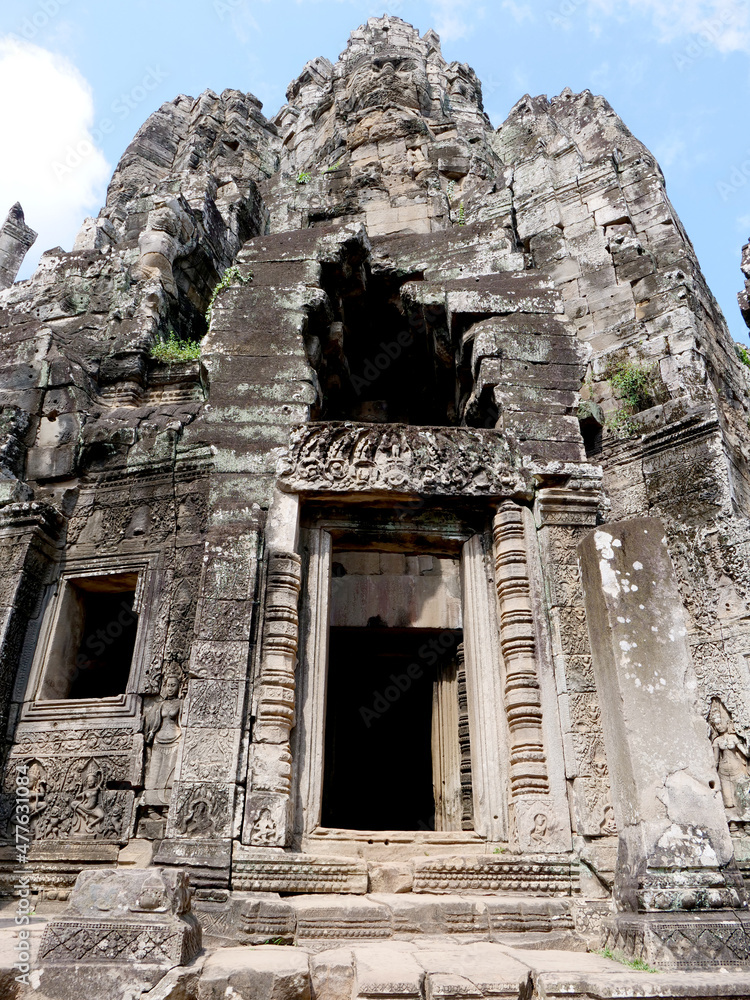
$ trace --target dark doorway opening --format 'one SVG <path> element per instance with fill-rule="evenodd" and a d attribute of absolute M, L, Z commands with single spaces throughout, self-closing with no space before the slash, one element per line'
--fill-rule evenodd
<path fill-rule="evenodd" d="M 366 830 L 435 830 L 435 808 L 433 780 L 435 745 L 433 719 L 436 678 L 456 657 L 462 634 L 456 630 L 333 627 L 330 631 L 322 821 L 324 827 Z"/>

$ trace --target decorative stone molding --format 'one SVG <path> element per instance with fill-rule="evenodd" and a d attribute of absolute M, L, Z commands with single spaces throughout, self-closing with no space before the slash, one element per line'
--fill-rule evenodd
<path fill-rule="evenodd" d="M 603 946 L 657 966 L 661 970 L 695 970 L 747 967 L 750 962 L 750 919 L 747 914 L 725 912 L 721 913 L 667 914 L 655 918 L 650 915 L 618 914 L 604 922 L 602 932 Z"/>
<path fill-rule="evenodd" d="M 301 582 L 301 558 L 295 553 L 272 553 L 269 560 L 257 707 L 250 751 L 250 790 L 246 799 L 243 841 L 255 846 L 285 846 L 291 835 L 291 751 L 289 739 L 295 720 L 295 680 L 299 627 L 297 607 Z"/>
<path fill-rule="evenodd" d="M 367 866 L 365 862 L 352 858 L 288 854 L 279 849 L 244 848 L 235 844 L 232 861 L 232 884 L 235 889 L 258 892 L 309 893 L 346 893 L 365 894 L 368 888 Z"/>
<path fill-rule="evenodd" d="M 569 859 L 552 861 L 545 855 L 479 855 L 469 857 L 436 858 L 416 862 L 414 868 L 414 892 L 435 893 L 459 893 L 467 891 L 510 892 L 529 892 L 553 895 L 571 895 L 577 891 L 577 864 Z"/>
<path fill-rule="evenodd" d="M 549 786 L 542 732 L 542 719 L 536 656 L 536 646 L 522 513 L 517 504 L 510 501 L 501 505 L 493 523 L 495 550 L 495 575 L 499 606 L 501 647 L 505 664 L 505 705 L 510 735 L 510 782 L 512 797 L 549 792 Z"/>
<path fill-rule="evenodd" d="M 462 427 L 423 427 L 398 424 L 359 424 L 347 422 L 325 422 L 303 425 L 292 430 L 288 455 L 279 463 L 279 483 L 283 489 L 300 493 L 370 493 L 484 496 L 531 495 L 531 479 L 516 467 L 506 438 L 497 431 Z"/>

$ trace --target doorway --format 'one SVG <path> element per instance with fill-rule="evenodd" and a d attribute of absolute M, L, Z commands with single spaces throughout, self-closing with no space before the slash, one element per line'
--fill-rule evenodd
<path fill-rule="evenodd" d="M 461 629 L 357 627 L 334 627 L 330 628 L 326 715 L 322 819 L 323 827 L 365 830 L 446 830 L 446 813 L 454 823 L 461 802 L 457 660 L 462 637 Z M 456 805 L 445 807 L 448 799 L 456 799 Z"/>

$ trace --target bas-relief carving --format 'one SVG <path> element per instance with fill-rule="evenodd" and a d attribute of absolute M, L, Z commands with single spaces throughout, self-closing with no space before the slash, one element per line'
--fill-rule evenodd
<path fill-rule="evenodd" d="M 576 550 L 577 543 L 590 529 L 589 525 L 563 524 L 558 521 L 548 524 L 548 515 L 545 511 L 542 533 L 542 546 L 551 600 L 551 614 L 558 653 L 564 663 L 570 731 L 567 743 L 573 756 L 568 765 L 572 770 L 578 832 L 590 837 L 612 836 L 617 833 L 610 791 L 610 781 L 605 752 L 598 697 L 596 691 Z M 559 517 L 571 521 L 570 514 L 563 511 Z"/>
<path fill-rule="evenodd" d="M 33 839 L 48 841 L 83 840 L 125 842 L 129 835 L 135 790 L 140 784 L 144 737 L 128 728 L 113 728 L 106 729 L 43 731 L 21 728 L 6 770 L 4 799 L 11 802 L 17 765 L 23 763 L 29 767 L 30 797 L 30 827 Z M 3 837 L 12 837 L 12 808 L 5 819 Z"/>
<path fill-rule="evenodd" d="M 530 492 L 530 484 L 515 466 L 505 438 L 497 432 L 468 428 L 433 428 L 398 425 L 361 425 L 345 423 L 324 423 L 298 427 L 292 433 L 289 454 L 279 465 L 279 480 L 282 488 L 298 492 L 384 492 L 488 496 Z"/>
<path fill-rule="evenodd" d="M 708 718 L 715 761 L 719 777 L 722 799 L 730 824 L 730 829 L 737 828 L 739 821 L 745 822 L 750 820 L 750 754 L 747 741 L 736 733 L 732 717 L 719 697 L 713 697 L 711 703 Z"/>
<path fill-rule="evenodd" d="M 190 912 L 191 893 L 185 872 L 153 868 L 130 871 L 94 870 L 83 872 L 76 881 L 67 910 L 47 923 L 39 950 L 39 959 L 52 965 L 111 962 L 134 962 L 164 965 L 168 968 L 189 961 L 201 947 L 200 926 Z"/>
<path fill-rule="evenodd" d="M 142 805 L 156 807 L 167 806 L 174 779 L 179 741 L 182 734 L 180 719 L 183 701 L 179 696 L 180 686 L 180 678 L 173 674 L 164 681 L 161 699 L 147 709 L 144 714 L 144 725 L 145 741 L 148 748 Z"/>
<path fill-rule="evenodd" d="M 233 803 L 232 787 L 208 782 L 192 783 L 179 781 L 176 786 L 172 799 L 167 830 L 168 835 L 187 837 L 197 839 L 210 839 L 216 837 L 229 836 L 231 831 L 231 810 Z"/>
<path fill-rule="evenodd" d="M 113 768 L 111 759 L 92 758 L 87 761 L 72 763 L 63 779 L 63 788 L 54 790 L 54 779 L 48 783 L 47 774 L 55 767 L 45 769 L 41 763 L 34 762 L 38 770 L 35 814 L 31 823 L 34 840 L 58 840 L 70 838 L 76 840 L 108 840 L 123 841 L 127 838 L 133 802 L 133 792 L 120 789 L 113 790 L 107 787 L 107 781 L 117 780 L 117 767 Z"/>

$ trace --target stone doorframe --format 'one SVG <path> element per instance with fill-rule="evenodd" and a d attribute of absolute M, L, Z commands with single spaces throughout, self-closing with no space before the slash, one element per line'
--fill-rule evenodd
<path fill-rule="evenodd" d="M 463 543 L 461 554 L 463 634 L 471 746 L 484 747 L 484 752 L 472 754 L 472 778 L 474 793 L 474 822 L 476 834 L 489 841 L 504 842 L 507 838 L 507 818 L 505 761 L 507 754 L 502 718 L 492 707 L 502 703 L 496 618 L 482 535 L 474 534 Z M 307 837 L 321 826 L 322 805 L 332 544 L 332 535 L 324 528 L 310 528 L 308 532 L 309 560 L 301 615 L 300 660 L 298 673 L 300 688 L 296 739 L 298 787 L 298 832 Z"/>
<path fill-rule="evenodd" d="M 452 527 L 444 536 L 461 549 L 463 636 L 470 737 L 474 833 L 467 836 L 492 844 L 512 842 L 524 851 L 560 853 L 572 847 L 562 760 L 562 739 L 557 707 L 552 650 L 536 530 L 531 510 L 511 500 L 498 502 L 491 531 L 476 533 Z M 300 556 L 294 552 L 269 552 L 258 684 L 258 707 L 249 754 L 248 791 L 242 842 L 254 846 L 291 846 L 321 830 L 326 693 L 333 535 L 341 526 L 340 522 L 319 522 L 306 530 L 308 556 L 303 579 Z M 297 599 L 301 589 L 304 595 L 297 625 Z"/>
<path fill-rule="evenodd" d="M 470 734 L 474 829 L 479 838 L 494 844 L 519 839 L 527 850 L 568 847 L 563 831 L 552 837 L 554 805 L 551 801 L 544 742 L 537 656 L 537 624 L 534 620 L 527 549 L 535 534 L 529 512 L 510 500 L 499 505 L 492 538 L 476 533 L 460 537 L 463 643 Z M 298 836 L 308 837 L 321 827 L 332 549 L 332 534 L 324 527 L 312 527 L 307 531 L 308 559 L 300 617 L 300 646 L 298 712 L 295 736 L 296 809 L 295 830 Z M 548 836 L 523 842 L 541 813 L 549 827 Z M 509 814 L 512 802 L 513 821 L 525 828 L 512 832 Z"/>

